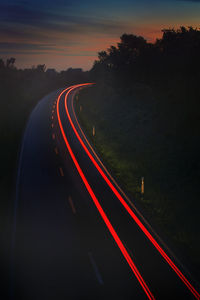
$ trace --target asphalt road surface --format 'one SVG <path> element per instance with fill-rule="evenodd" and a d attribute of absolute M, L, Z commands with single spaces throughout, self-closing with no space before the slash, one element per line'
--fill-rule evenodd
<path fill-rule="evenodd" d="M 138 211 L 134 204 L 134 199 L 129 200 L 99 160 L 87 140 L 79 124 L 74 111 L 73 103 L 76 92 L 86 86 L 80 85 L 52 93 L 41 100 L 32 113 L 27 126 L 23 140 L 18 172 L 16 201 L 15 206 L 15 219 L 11 292 L 11 299 L 141 299 L 199 299 L 198 288 L 191 278 L 174 258 L 171 253 Z"/>

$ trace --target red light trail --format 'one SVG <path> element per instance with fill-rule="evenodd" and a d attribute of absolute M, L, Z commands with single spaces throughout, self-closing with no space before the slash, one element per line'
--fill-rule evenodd
<path fill-rule="evenodd" d="M 116 196 L 122 204 L 129 214 L 148 238 L 159 252 L 166 261 L 176 273 L 183 282 L 188 288 L 195 297 L 196 299 L 200 299 L 200 295 L 191 284 L 169 257 L 153 237 L 134 213 L 116 189 L 108 178 L 103 171 L 99 166 L 83 142 L 78 133 L 71 119 L 67 106 L 67 98 L 70 92 L 76 88 L 78 88 L 76 86 L 69 89 L 70 90 L 66 93 L 65 100 L 65 109 L 71 125 L 77 137 L 85 151 L 95 166 L 106 182 Z M 83 84 L 86 85 L 90 85 L 88 84 Z"/>
<path fill-rule="evenodd" d="M 57 103 L 57 112 L 59 125 L 66 145 L 77 169 L 84 183 L 96 206 L 103 219 L 121 251 L 126 259 L 129 265 L 143 288 L 149 299 L 154 299 L 154 297 L 149 290 L 139 272 L 136 267 L 133 263 L 129 255 L 107 217 L 104 212 L 97 199 L 82 171 L 71 149 L 64 132 L 61 122 L 59 112 L 59 104 L 61 96 L 66 92 L 65 99 L 65 107 L 67 115 L 73 130 L 82 146 L 94 165 L 108 185 L 124 207 L 129 214 L 147 237 L 162 256 L 165 260 L 171 267 L 194 296 L 196 299 L 200 299 L 200 295 L 179 269 L 160 246 L 150 233 L 138 218 L 125 201 L 117 190 L 97 163 L 89 151 L 80 137 L 72 121 L 68 110 L 67 103 L 68 96 L 70 92 L 79 87 L 92 85 L 88 83 L 84 84 L 76 85 L 66 89 L 59 95 Z"/>
<path fill-rule="evenodd" d="M 62 95 L 68 90 L 70 91 L 80 86 L 83 86 L 83 84 L 75 86 L 69 90 L 69 88 L 66 89 L 59 95 L 57 103 L 57 114 L 59 126 L 64 140 L 70 155 L 82 180 L 88 191 L 93 201 L 99 212 L 107 227 L 114 239 L 126 260 L 136 277 L 142 287 L 148 298 L 152 300 L 155 299 L 141 275 L 131 258 L 116 232 L 105 213 L 100 204 L 94 193 L 77 161 L 75 156 L 70 146 L 64 131 L 61 121 L 59 110 L 59 103 Z M 88 84 L 84 84 L 85 85 L 90 85 Z M 67 94 L 68 95 L 69 91 Z"/>

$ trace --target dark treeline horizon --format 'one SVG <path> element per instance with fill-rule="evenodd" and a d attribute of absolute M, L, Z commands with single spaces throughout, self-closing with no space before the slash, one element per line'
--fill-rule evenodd
<path fill-rule="evenodd" d="M 47 91 L 62 87 L 68 84 L 79 83 L 89 81 L 106 84 L 114 88 L 120 93 L 125 88 L 126 92 L 130 93 L 135 84 L 145 84 L 152 88 L 164 90 L 173 94 L 178 92 L 183 94 L 187 93 L 190 95 L 200 96 L 199 85 L 200 75 L 199 71 L 200 67 L 200 30 L 191 26 L 187 28 L 183 26 L 177 29 L 171 28 L 162 30 L 162 37 L 156 40 L 152 43 L 147 41 L 144 37 L 125 33 L 120 38 L 120 42 L 115 46 L 111 46 L 105 51 L 98 52 L 98 59 L 94 61 L 92 68 L 88 71 L 84 71 L 80 68 L 74 68 L 70 67 L 66 70 L 58 71 L 52 68 L 47 68 L 45 64 L 41 64 L 23 69 L 15 67 L 16 58 L 11 57 L 4 60 L 0 58 L 0 91 L 9 86 L 18 87 L 24 87 L 24 90 L 30 90 L 31 93 L 34 85 L 35 91 Z"/>
<path fill-rule="evenodd" d="M 102 80 L 115 87 L 125 87 L 129 86 L 133 83 L 145 83 L 156 87 L 158 86 L 167 87 L 173 83 L 174 79 L 176 80 L 176 84 L 192 83 L 193 88 L 199 82 L 200 56 L 200 30 L 192 27 L 184 28 L 186 27 L 182 26 L 177 29 L 162 29 L 162 37 L 153 43 L 148 42 L 141 36 L 137 36 L 133 34 L 123 34 L 120 38 L 120 42 L 115 46 L 111 46 L 105 51 L 98 52 L 98 60 L 95 61 L 90 73 L 92 74 L 92 78 L 98 81 Z"/>

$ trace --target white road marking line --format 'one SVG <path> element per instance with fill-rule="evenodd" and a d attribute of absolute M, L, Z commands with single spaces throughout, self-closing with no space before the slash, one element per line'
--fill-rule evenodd
<path fill-rule="evenodd" d="M 62 177 L 64 177 L 64 173 L 62 167 L 59 167 L 59 170 Z"/>
<path fill-rule="evenodd" d="M 71 196 L 69 196 L 68 199 L 70 205 L 72 209 L 72 211 L 75 215 L 76 213 L 75 205 L 74 204 Z"/>
<path fill-rule="evenodd" d="M 98 281 L 100 285 L 103 285 L 104 284 L 100 273 L 96 263 L 93 257 L 92 252 L 88 252 L 89 258 L 93 268 Z"/>

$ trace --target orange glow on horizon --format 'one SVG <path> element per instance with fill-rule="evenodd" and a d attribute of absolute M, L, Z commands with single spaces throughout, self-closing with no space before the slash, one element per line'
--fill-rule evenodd
<path fill-rule="evenodd" d="M 16 66 L 19 68 L 31 68 L 33 65 L 44 64 L 49 68 L 54 68 L 58 71 L 65 70 L 71 67 L 74 68 L 81 68 L 84 70 L 90 70 L 94 62 L 98 57 L 98 52 L 106 50 L 112 45 L 117 47 L 117 43 L 120 42 L 120 37 L 123 33 L 139 35 L 144 37 L 147 41 L 152 43 L 156 41 L 156 39 L 162 37 L 162 29 L 169 28 L 179 28 L 180 25 L 174 24 L 169 25 L 169 23 L 158 24 L 158 22 L 153 22 L 149 24 L 142 24 L 136 27 L 132 23 L 127 23 L 127 27 L 122 28 L 122 32 L 116 34 L 108 35 L 101 33 L 95 35 L 91 34 L 84 35 L 79 33 L 74 34 L 59 32 L 50 33 L 52 34 L 50 41 L 49 39 L 49 33 L 41 32 L 39 37 L 35 41 L 28 37 L 24 38 L 16 37 L 12 39 L 0 34 L 0 38 L 5 42 L 2 43 L 8 43 L 1 58 L 6 59 L 11 56 L 16 58 Z M 8 45 L 13 43 L 22 47 L 13 48 Z M 198 29 L 198 24 L 194 22 L 193 27 Z M 186 22 L 181 25 L 187 27 L 188 25 Z M 29 47 L 23 49 L 23 44 Z"/>

